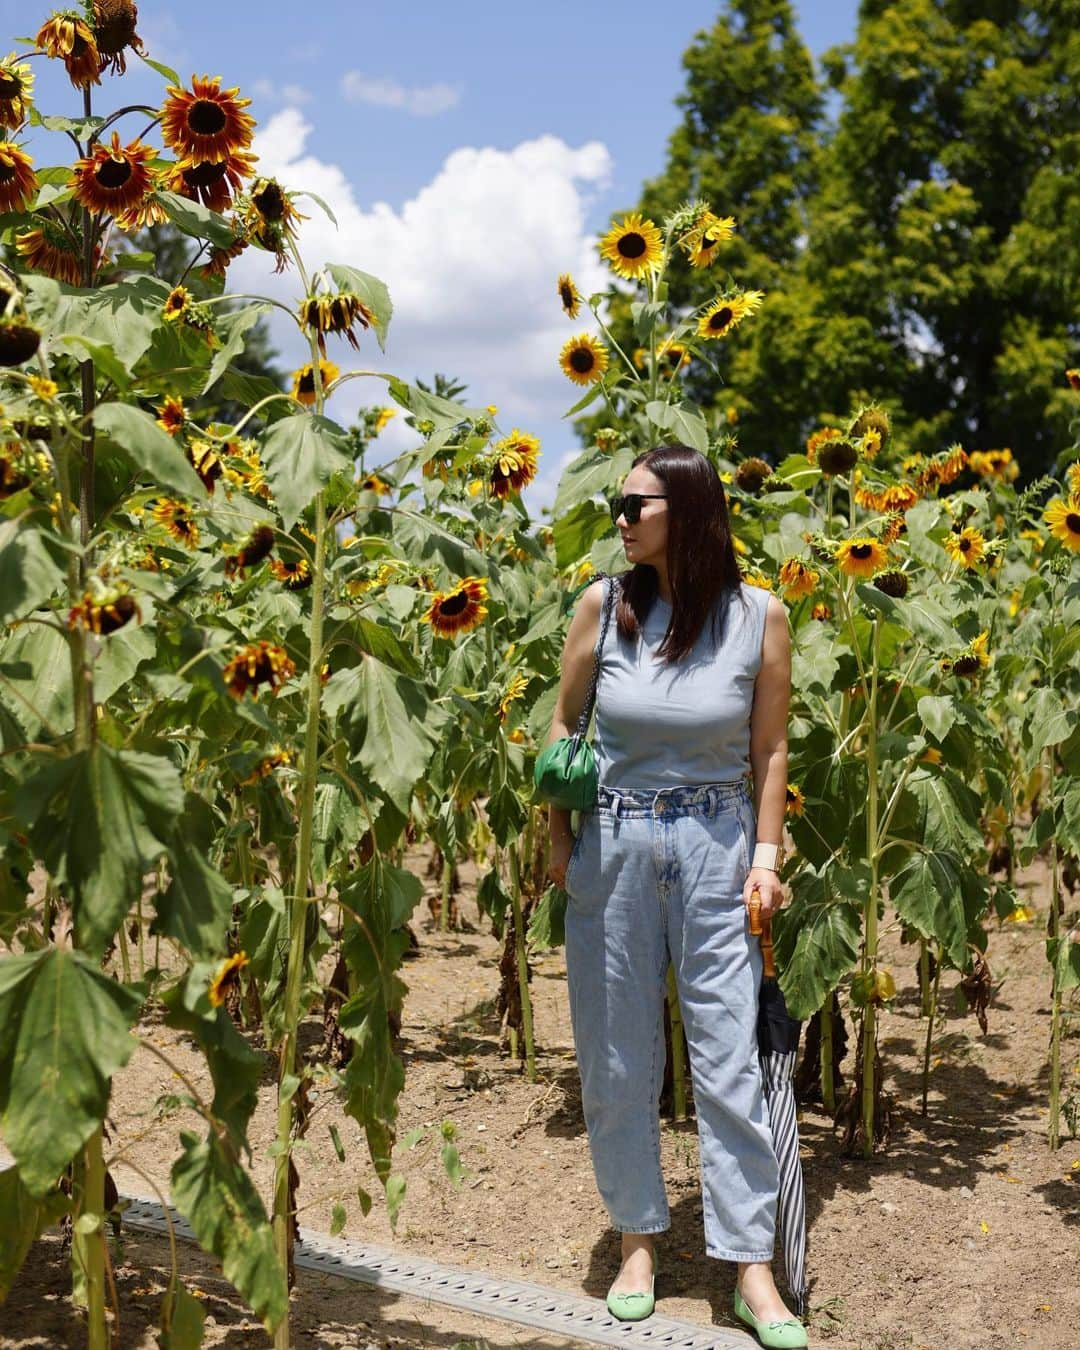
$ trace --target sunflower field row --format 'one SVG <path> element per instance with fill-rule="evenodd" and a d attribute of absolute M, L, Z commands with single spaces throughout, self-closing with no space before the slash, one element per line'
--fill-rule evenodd
<path fill-rule="evenodd" d="M 901 923 L 929 969 L 957 968 L 976 1008 L 989 985 L 988 930 L 1020 916 L 1012 864 L 1047 852 L 1051 870 L 1051 1132 L 1057 1143 L 1062 1010 L 1080 981 L 1080 947 L 1063 877 L 1079 866 L 1080 476 L 1076 446 L 1063 450 L 1060 475 L 1017 490 L 1010 452 L 945 447 L 936 457 L 906 456 L 884 407 L 861 405 L 770 461 L 738 446 L 737 421 L 687 401 L 682 378 L 769 300 L 728 277 L 698 312 L 670 307 L 664 273 L 675 250 L 717 273 L 737 223 L 694 201 L 660 223 L 630 215 L 602 239 L 612 291 L 582 298 L 570 274 L 557 278 L 551 303 L 592 322 L 558 354 L 589 442 L 562 474 L 550 524 L 537 524 L 524 503 L 541 454 L 537 438 L 440 383 L 431 388 L 340 366 L 345 353 L 387 343 L 393 304 L 384 283 L 356 266 L 312 264 L 297 247 L 301 214 L 322 204 L 257 172 L 249 101 L 217 77 L 182 78 L 145 55 L 131 0 L 98 0 L 45 19 L 26 53 L 0 63 L 0 222 L 9 259 L 0 272 L 0 848 L 0 1131 L 16 1165 L 0 1174 L 0 1298 L 8 1291 L 36 1234 L 59 1220 L 71 1225 L 73 1286 L 95 1350 L 109 1344 L 109 1170 L 125 1163 L 125 1140 L 104 1133 L 112 1077 L 136 1054 L 169 1058 L 145 1028 L 151 1014 L 201 1046 L 208 1087 L 184 1078 L 170 1107 L 201 1122 L 179 1132 L 169 1197 L 281 1347 L 289 1344 L 288 1293 L 309 1086 L 326 1073 L 364 1134 L 392 1218 L 406 1200 L 393 1152 L 403 1068 L 394 1043 L 406 988 L 399 972 L 422 882 L 403 863 L 406 848 L 428 841 L 442 865 L 441 924 L 449 926 L 457 860 L 480 861 L 479 907 L 506 941 L 514 976 L 501 990 L 511 1054 L 535 1071 L 527 949 L 560 941 L 562 894 L 546 885 L 543 817 L 531 798 L 531 769 L 552 717 L 563 637 L 581 585 L 623 561 L 605 504 L 639 450 L 667 439 L 708 453 L 726 481 L 747 580 L 777 590 L 788 603 L 794 650 L 788 881 L 793 899 L 776 926 L 783 987 L 795 1015 L 821 1018 L 821 1084 L 832 1101 L 832 1026 L 846 1012 L 861 1028 L 860 1081 L 845 1123 L 850 1148 L 870 1154 L 881 1138 L 874 1016 L 896 987 L 877 955 L 882 923 Z M 281 302 L 229 294 L 228 265 L 247 249 L 296 280 L 290 316 L 310 352 L 287 391 L 238 367 L 248 333 Z M 248 1131 L 267 1050 L 278 1068 L 273 1191 L 261 1196 L 251 1177 Z M 98 95 L 138 57 L 163 77 L 161 104 L 95 112 Z M 202 1315 L 177 1264 L 160 1315 L 167 1343 L 196 1344 Z M 77 115 L 42 114 L 34 103 L 33 60 L 63 62 L 82 109 Z M 184 276 L 160 277 L 140 242 L 166 222 L 200 250 Z M 334 394 L 355 379 L 378 381 L 368 411 L 351 427 L 332 419 Z M 380 463 L 378 433 L 395 414 L 415 432 L 415 447 Z M 324 1008 L 323 1051 L 301 1050 L 300 1025 Z M 56 164 L 38 165 L 25 146 L 28 130 L 56 145 Z M 625 307 L 638 345 L 619 344 L 606 316 Z"/>

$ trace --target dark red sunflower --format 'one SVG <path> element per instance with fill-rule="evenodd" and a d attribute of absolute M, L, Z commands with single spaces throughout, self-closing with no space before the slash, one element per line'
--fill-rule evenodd
<path fill-rule="evenodd" d="M 137 211 L 152 190 L 153 182 L 149 164 L 155 156 L 154 148 L 144 145 L 137 139 L 121 148 L 119 133 L 113 131 L 110 146 L 96 144 L 91 155 L 77 161 L 68 186 L 72 188 L 76 201 L 92 213 L 118 215 Z"/>
<path fill-rule="evenodd" d="M 223 163 L 251 145 L 256 121 L 243 110 L 250 105 L 251 99 L 237 97 L 239 88 L 221 89 L 221 77 L 192 77 L 190 91 L 169 85 L 161 116 L 161 130 L 164 141 L 179 157 L 201 163 Z"/>
<path fill-rule="evenodd" d="M 37 180 L 31 157 L 19 146 L 10 141 L 1 141 L 0 146 L 0 212 L 21 212 L 27 209 L 31 198 L 37 190 Z"/>
<path fill-rule="evenodd" d="M 205 161 L 186 158 L 179 160 L 167 174 L 167 185 L 170 190 L 200 203 L 217 212 L 223 212 L 231 205 L 234 194 L 241 190 L 245 178 L 251 175 L 256 157 L 241 151 L 217 161 Z"/>
<path fill-rule="evenodd" d="M 100 83 L 101 57 L 93 33 L 82 17 L 74 9 L 55 14 L 41 26 L 34 44 L 52 59 L 63 59 L 70 81 L 78 88 Z"/>
<path fill-rule="evenodd" d="M 39 216 L 37 226 L 17 235 L 15 241 L 16 249 L 23 259 L 25 266 L 74 287 L 82 285 L 82 257 L 76 243 L 60 226 Z M 95 267 L 100 260 L 101 251 L 99 246 L 95 259 Z"/>
<path fill-rule="evenodd" d="M 225 566 L 226 575 L 243 577 L 246 568 L 254 566 L 265 559 L 273 550 L 275 539 L 274 531 L 270 526 L 262 525 L 255 528 L 236 554 L 229 555 L 226 559 Z"/>
<path fill-rule="evenodd" d="M 257 643 L 245 645 L 226 666 L 223 672 L 224 681 L 233 697 L 240 698 L 251 688 L 254 697 L 258 698 L 258 686 L 265 684 L 274 692 L 295 673 L 295 665 L 282 647 L 260 639 Z"/>
<path fill-rule="evenodd" d="M 93 9 L 94 36 L 101 58 L 101 70 L 121 74 L 126 72 L 125 48 L 130 48 L 140 55 L 144 52 L 143 44 L 136 31 L 138 16 L 137 5 L 131 0 L 94 0 Z"/>

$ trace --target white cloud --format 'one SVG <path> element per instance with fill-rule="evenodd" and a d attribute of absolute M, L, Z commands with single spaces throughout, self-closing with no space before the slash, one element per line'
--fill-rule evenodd
<path fill-rule="evenodd" d="M 429 116 L 441 114 L 456 106 L 462 97 L 460 87 L 441 82 L 426 86 L 407 87 L 392 78 L 367 76 L 358 71 L 349 71 L 341 79 L 341 89 L 344 97 L 351 102 L 367 103 L 376 106 L 403 110 L 415 116 Z"/>
<path fill-rule="evenodd" d="M 367 333 L 358 361 L 344 346 L 330 353 L 339 364 L 390 370 L 409 380 L 439 372 L 465 380 L 473 405 L 497 404 L 499 428 L 521 427 L 541 436 L 543 449 L 536 504 L 549 499 L 564 455 L 577 444 L 569 424 L 560 420 L 580 392 L 558 370 L 558 350 L 570 335 L 594 327 L 587 311 L 572 324 L 562 312 L 554 285 L 559 272 L 571 271 L 584 295 L 604 288 L 607 278 L 585 219 L 594 199 L 609 184 L 613 163 L 606 147 L 595 140 L 576 148 L 549 134 L 505 150 L 469 147 L 454 150 L 431 181 L 397 209 L 384 201 L 361 205 L 344 169 L 305 152 L 313 127 L 297 108 L 287 108 L 270 119 L 255 137 L 260 172 L 276 175 L 288 188 L 315 192 L 334 210 L 337 228 L 309 198 L 298 203 L 309 218 L 300 225 L 300 248 L 309 269 L 330 261 L 348 264 L 380 277 L 388 285 L 395 308 L 385 358 Z M 232 287 L 272 295 L 295 307 L 297 279 L 293 270 L 274 277 L 268 255 L 249 248 L 230 268 Z M 356 405 L 386 402 L 382 382 L 353 381 L 344 387 L 329 411 L 345 420 Z M 275 339 L 289 362 L 306 359 L 299 335 L 275 317 Z"/>
<path fill-rule="evenodd" d="M 269 102 L 282 103 L 292 106 L 298 106 L 311 102 L 312 94 L 301 85 L 291 83 L 281 86 L 266 78 L 260 78 L 253 83 L 252 91 L 258 98 Z"/>

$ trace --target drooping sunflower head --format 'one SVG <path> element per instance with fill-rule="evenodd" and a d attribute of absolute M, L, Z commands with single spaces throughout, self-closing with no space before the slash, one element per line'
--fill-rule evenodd
<path fill-rule="evenodd" d="M 661 232 L 652 221 L 635 212 L 626 217 L 603 237 L 600 244 L 600 253 L 617 275 L 629 280 L 639 280 L 659 267 L 663 257 L 663 244 Z"/>
<path fill-rule="evenodd" d="M 23 364 L 34 356 L 40 344 L 41 334 L 39 330 L 25 321 L 17 319 L 7 320 L 0 320 L 0 366 L 11 367 Z"/>
<path fill-rule="evenodd" d="M 843 434 L 839 429 L 832 427 L 826 427 L 813 432 L 806 441 L 806 453 L 808 461 L 812 464 L 817 462 L 817 457 L 822 447 L 830 441 L 842 439 Z"/>
<path fill-rule="evenodd" d="M 848 434 L 851 439 L 857 441 L 862 440 L 871 432 L 877 433 L 876 450 L 884 450 L 888 444 L 891 433 L 891 424 L 887 412 L 877 404 L 870 404 L 862 407 L 852 421 Z M 866 458 L 873 458 L 869 453 Z"/>
<path fill-rule="evenodd" d="M 858 447 L 847 438 L 829 440 L 820 447 L 817 454 L 817 463 L 823 475 L 830 477 L 849 472 L 858 461 Z"/>
<path fill-rule="evenodd" d="M 749 457 L 738 464 L 735 473 L 735 482 L 743 491 L 754 494 L 758 493 L 772 472 L 771 466 L 765 461 L 757 457 Z"/>
<path fill-rule="evenodd" d="M 487 608 L 484 602 L 487 598 L 487 583 L 485 578 L 467 577 L 447 592 L 435 592 L 429 608 L 423 616 L 424 621 L 430 624 L 435 636 L 447 638 L 476 629 L 487 615 Z"/>
<path fill-rule="evenodd" d="M 608 367 L 609 355 L 606 346 L 586 332 L 568 340 L 561 349 L 559 360 L 562 370 L 571 381 L 580 385 L 588 385 L 600 379 Z"/>
<path fill-rule="evenodd" d="M 241 951 L 230 956 L 222 962 L 209 985 L 208 996 L 210 1004 L 216 1008 L 221 1006 L 230 992 L 239 986 L 240 971 L 249 964 L 245 951 Z"/>
<path fill-rule="evenodd" d="M 101 70 L 121 74 L 126 72 L 125 49 L 129 47 L 141 56 L 144 51 L 143 44 L 136 31 L 138 16 L 137 5 L 131 0 L 94 0 L 93 9 L 94 36 L 102 59 Z"/>
<path fill-rule="evenodd" d="M 360 347 L 354 329 L 357 324 L 366 331 L 374 321 L 374 316 L 368 305 L 356 293 L 344 291 L 328 295 L 312 295 L 302 299 L 299 311 L 299 320 L 302 327 L 316 334 L 321 351 L 325 354 L 325 335 L 334 334 L 344 337 L 355 351 Z"/>
<path fill-rule="evenodd" d="M 274 692 L 295 673 L 295 665 L 283 647 L 264 640 L 243 646 L 224 668 L 223 679 L 232 696 L 239 699 L 250 689 L 257 700 L 259 686 L 266 685 Z"/>
<path fill-rule="evenodd" d="M 810 595 L 816 588 L 820 578 L 819 572 L 809 567 L 801 558 L 793 556 L 785 559 L 780 569 L 779 579 L 785 599 L 798 600 Z"/>
<path fill-rule="evenodd" d="M 190 90 L 169 85 L 166 99 L 161 111 L 161 132 L 166 145 L 180 157 L 206 163 L 222 163 L 251 144 L 255 125 L 254 119 L 243 110 L 250 105 L 251 99 L 237 97 L 238 87 L 221 90 L 221 77 L 192 77 Z"/>
<path fill-rule="evenodd" d="M 1019 474 L 1019 465 L 1014 461 L 1011 449 L 1003 448 L 986 451 L 974 451 L 967 457 L 968 467 L 981 477 L 998 479 L 1005 482 L 1013 482 Z"/>
<path fill-rule="evenodd" d="M 873 578 L 873 585 L 881 592 L 893 598 L 904 598 L 908 591 L 908 581 L 906 573 L 898 569 L 894 569 L 880 573 Z"/>
<path fill-rule="evenodd" d="M 94 35 L 82 16 L 75 9 L 54 13 L 42 26 L 35 39 L 35 45 L 51 59 L 63 59 L 71 84 L 81 88 L 100 83 L 101 59 Z"/>
<path fill-rule="evenodd" d="M 82 259 L 80 251 L 69 235 L 56 224 L 39 215 L 34 228 L 20 232 L 15 239 L 16 249 L 28 269 L 38 271 L 70 286 L 80 286 L 82 279 Z"/>
<path fill-rule="evenodd" d="M 943 668 L 950 669 L 957 675 L 969 676 L 988 666 L 990 662 L 988 647 L 988 630 L 983 630 L 970 642 L 967 649 L 957 657 L 943 661 Z"/>
<path fill-rule="evenodd" d="M 288 561 L 276 559 L 271 559 L 269 566 L 271 573 L 287 590 L 296 591 L 308 588 L 313 582 L 309 562 L 304 558 Z"/>
<path fill-rule="evenodd" d="M 966 527 L 962 529 L 950 531 L 944 540 L 943 545 L 950 558 L 967 569 L 975 569 L 985 552 L 985 538 L 977 528 Z"/>
<path fill-rule="evenodd" d="M 316 401 L 316 367 L 309 363 L 293 372 L 292 398 L 307 406 L 313 406 Z M 324 397 L 327 389 L 340 376 L 340 368 L 330 361 L 320 360 L 317 367 Z"/>
<path fill-rule="evenodd" d="M 198 525 L 191 508 L 184 502 L 169 498 L 159 498 L 153 507 L 151 513 L 153 519 L 164 527 L 176 541 L 188 547 L 194 547 L 198 544 L 199 534 Z"/>
<path fill-rule="evenodd" d="M 32 97 L 34 78 L 32 70 L 28 63 L 18 61 L 16 53 L 12 52 L 0 64 L 0 129 L 17 130 L 25 121 L 28 115 Z"/>
<path fill-rule="evenodd" d="M 117 216 L 137 211 L 154 186 L 149 165 L 156 153 L 137 139 L 121 148 L 119 133 L 113 131 L 110 145 L 96 144 L 91 155 L 77 161 L 69 184 L 76 200 L 90 212 L 96 214 L 108 213 Z"/>
<path fill-rule="evenodd" d="M 788 783 L 786 787 L 785 814 L 802 816 L 805 808 L 805 796 L 797 785 Z"/>
<path fill-rule="evenodd" d="M 26 210 L 37 189 L 37 180 L 32 159 L 21 147 L 10 141 L 0 141 L 0 212 L 18 213 Z"/>
<path fill-rule="evenodd" d="M 683 240 L 683 246 L 688 255 L 690 266 L 696 268 L 704 268 L 711 265 L 722 244 L 732 238 L 735 230 L 735 221 L 733 217 L 718 218 L 710 211 L 706 211 Z"/>
<path fill-rule="evenodd" d="M 747 317 L 756 312 L 764 298 L 764 292 L 753 290 L 718 297 L 703 311 L 698 320 L 697 331 L 699 336 L 705 339 L 718 339 L 723 337 Z"/>
<path fill-rule="evenodd" d="M 519 492 L 533 480 L 536 474 L 540 443 L 538 438 L 514 428 L 509 436 L 498 442 L 495 447 L 495 459 L 490 471 L 489 484 L 491 496 L 502 500 L 515 492 Z"/>
<path fill-rule="evenodd" d="M 223 160 L 201 160 L 191 157 L 182 158 L 168 171 L 166 180 L 169 190 L 201 203 L 211 210 L 222 213 L 231 205 L 234 193 L 241 191 L 245 179 L 252 174 L 256 157 L 244 151 L 236 151 Z"/>
<path fill-rule="evenodd" d="M 505 723 L 511 704 L 522 697 L 529 684 L 529 676 L 522 671 L 516 671 L 511 677 L 499 702 L 499 719 Z"/>
<path fill-rule="evenodd" d="M 582 298 L 570 273 L 564 273 L 559 276 L 557 283 L 557 291 L 564 311 L 570 319 L 576 319 L 580 309 Z"/>
<path fill-rule="evenodd" d="M 273 529 L 267 525 L 261 525 L 254 528 L 251 533 L 236 552 L 227 556 L 225 562 L 226 575 L 243 577 L 247 568 L 255 566 L 266 558 L 273 551 L 275 536 Z"/>
<path fill-rule="evenodd" d="M 69 628 L 81 627 L 102 636 L 113 633 L 128 624 L 132 618 L 138 617 L 141 623 L 141 612 L 135 598 L 122 582 L 114 586 L 85 592 L 81 601 L 70 610 L 67 622 Z"/>
<path fill-rule="evenodd" d="M 1066 378 L 1071 388 L 1080 392 L 1080 369 L 1076 368 L 1070 368 L 1065 371 Z"/>
<path fill-rule="evenodd" d="M 1080 551 L 1080 494 L 1071 494 L 1066 498 L 1057 498 L 1051 501 L 1044 511 L 1043 516 L 1049 527 L 1051 535 L 1060 541 L 1069 551 Z"/>
<path fill-rule="evenodd" d="M 859 577 L 870 578 L 888 562 L 887 549 L 877 540 L 871 537 L 861 537 L 841 542 L 836 549 L 835 560 L 840 571 L 845 574 Z"/>
<path fill-rule="evenodd" d="M 192 441 L 186 448 L 185 455 L 209 494 L 213 495 L 216 481 L 223 476 L 224 466 L 213 445 L 204 439 L 199 438 Z"/>

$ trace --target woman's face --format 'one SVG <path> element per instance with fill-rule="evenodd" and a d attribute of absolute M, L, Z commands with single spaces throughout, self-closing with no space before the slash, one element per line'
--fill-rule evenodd
<path fill-rule="evenodd" d="M 666 487 L 660 479 L 644 466 L 636 466 L 627 476 L 621 490 L 622 494 L 640 493 L 648 497 L 642 504 L 640 520 L 631 525 L 621 513 L 616 523 L 623 541 L 625 556 L 630 564 L 646 564 L 656 567 L 666 567 L 668 524 L 668 500 L 656 500 L 657 495 L 666 496 Z"/>

